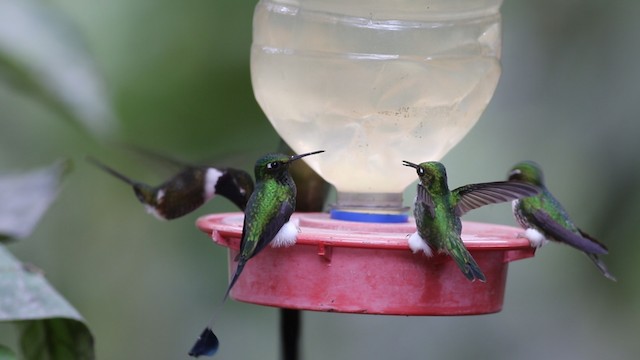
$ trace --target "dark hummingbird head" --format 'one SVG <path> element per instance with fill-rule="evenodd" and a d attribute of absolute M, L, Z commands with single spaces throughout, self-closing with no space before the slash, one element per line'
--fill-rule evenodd
<path fill-rule="evenodd" d="M 324 152 L 324 150 L 321 150 L 303 154 L 291 156 L 279 153 L 270 153 L 257 160 L 254 168 L 255 174 L 256 182 L 272 179 L 284 179 L 289 176 L 288 169 L 290 163 L 303 157 Z"/>
<path fill-rule="evenodd" d="M 519 181 L 531 184 L 538 186 L 544 186 L 543 172 L 538 164 L 532 161 L 524 161 L 516 164 L 511 170 L 508 175 L 508 179 L 511 181 Z"/>
<path fill-rule="evenodd" d="M 415 168 L 420 180 L 421 184 L 429 189 L 433 188 L 435 186 L 441 187 L 443 186 L 447 187 L 447 176 L 445 167 L 442 163 L 433 161 L 429 162 L 424 162 L 420 164 L 415 164 L 408 161 L 403 161 L 403 165 L 410 167 Z"/>
<path fill-rule="evenodd" d="M 246 171 L 230 168 L 223 169 L 224 174 L 220 177 L 215 187 L 215 192 L 227 198 L 242 210 L 244 211 L 247 203 L 254 189 L 254 182 L 250 175 Z"/>

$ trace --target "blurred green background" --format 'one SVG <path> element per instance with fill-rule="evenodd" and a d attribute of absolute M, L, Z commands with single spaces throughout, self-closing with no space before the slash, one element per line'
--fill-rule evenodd
<path fill-rule="evenodd" d="M 503 73 L 494 98 L 476 127 L 445 159 L 451 186 L 501 179 L 513 163 L 527 158 L 539 162 L 546 171 L 547 184 L 582 228 L 608 244 L 611 254 L 604 259 L 619 282 L 606 281 L 584 255 L 554 243 L 539 250 L 535 258 L 512 263 L 503 311 L 494 315 L 463 317 L 397 317 L 304 313 L 303 359 L 458 359 L 469 356 L 485 359 L 634 359 L 640 357 L 640 284 L 636 267 L 640 259 L 636 220 L 640 212 L 639 109 L 640 1 L 541 1 L 507 0 L 503 6 Z M 49 281 L 84 315 L 95 336 L 98 359 L 187 359 L 186 353 L 226 289 L 226 253 L 195 228 L 194 220 L 203 214 L 235 210 L 227 199 L 218 198 L 190 216 L 171 222 L 160 222 L 145 213 L 129 188 L 83 161 L 89 153 L 138 179 L 157 184 L 168 174 L 162 166 L 126 151 L 116 144 L 98 144 L 46 107 L 6 87 L 0 86 L 0 170 L 27 169 L 67 156 L 75 160 L 76 168 L 66 181 L 61 195 L 31 237 L 8 247 L 19 258 L 43 268 Z M 209 160 L 250 170 L 257 155 L 275 149 L 279 140 L 252 97 L 248 63 L 254 2 L 225 0 L 212 1 L 120 0 L 104 1 L 52 0 L 75 24 L 83 36 L 110 93 L 120 127 L 113 138 L 193 161 Z M 228 301 L 215 323 L 222 341 L 219 359 L 279 359 L 276 309 Z M 464 219 L 515 225 L 507 204 L 474 211 Z"/>

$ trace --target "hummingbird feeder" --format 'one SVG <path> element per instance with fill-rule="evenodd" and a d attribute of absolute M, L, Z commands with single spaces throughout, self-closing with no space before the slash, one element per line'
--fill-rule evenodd
<path fill-rule="evenodd" d="M 351 313 L 398 315 L 467 315 L 493 313 L 501 311 L 509 262 L 533 256 L 534 252 L 527 239 L 515 237 L 519 230 L 511 227 L 464 221 L 462 238 L 466 246 L 486 275 L 487 282 L 471 282 L 464 277 L 457 266 L 448 256 L 440 255 L 430 258 L 411 252 L 407 243 L 408 235 L 416 230 L 413 223 L 367 223 L 336 220 L 323 213 L 293 214 L 301 229 L 295 246 L 287 248 L 266 248 L 249 262 L 231 294 L 235 300 L 256 304 L 294 309 Z M 229 248 L 229 268 L 231 275 L 235 271 L 233 259 L 237 256 L 242 231 L 243 217 L 240 212 L 204 216 L 197 220 L 197 227 L 212 237 L 215 243 Z"/>
<path fill-rule="evenodd" d="M 239 301 L 284 308 L 336 312 L 405 315 L 460 315 L 494 313 L 501 310 L 509 262 L 535 255 L 527 240 L 518 237 L 519 228 L 463 221 L 462 240 L 486 275 L 486 283 L 467 280 L 450 257 L 438 254 L 431 258 L 409 251 L 408 237 L 417 230 L 402 197 L 403 190 L 416 179 L 415 172 L 404 169 L 401 161 L 409 159 L 423 161 L 440 159 L 472 129 L 492 97 L 500 75 L 501 31 L 500 0 L 438 0 L 427 2 L 415 0 L 260 0 L 254 11 L 251 57 L 252 84 L 257 101 L 280 136 L 298 153 L 326 149 L 324 154 L 303 159 L 337 190 L 337 200 L 330 213 L 293 214 L 301 226 L 296 245 L 288 248 L 267 248 L 249 261 L 230 296 Z M 229 248 L 229 271 L 233 274 L 242 231 L 242 213 L 208 215 L 199 219 L 196 225 L 218 244 Z"/>

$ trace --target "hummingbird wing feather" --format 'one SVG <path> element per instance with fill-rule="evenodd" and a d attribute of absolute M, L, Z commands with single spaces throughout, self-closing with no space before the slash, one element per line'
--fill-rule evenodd
<path fill-rule="evenodd" d="M 422 184 L 418 184 L 417 187 L 416 201 L 416 205 L 423 204 L 423 209 L 429 212 L 432 218 L 436 217 L 435 216 L 435 206 L 433 200 L 427 190 Z"/>
<path fill-rule="evenodd" d="M 255 191 L 250 200 L 246 211 L 243 229 L 243 235 L 241 243 L 242 256 L 248 260 L 254 256 L 270 242 L 271 242 L 282 226 L 289 221 L 291 215 L 294 209 L 293 205 L 283 196 L 275 190 L 262 188 Z M 269 186 L 267 183 L 262 186 Z"/>
<path fill-rule="evenodd" d="M 270 243 L 284 224 L 289 221 L 290 217 L 294 210 L 294 206 L 286 199 L 268 198 L 276 193 L 262 190 L 256 191 L 249 201 L 245 216 L 239 254 L 234 258 L 238 263 L 235 273 L 229 285 L 226 293 L 224 299 L 228 297 L 230 291 L 239 277 L 247 261 L 259 253 L 266 245 Z"/>
<path fill-rule="evenodd" d="M 276 216 L 269 221 L 265 227 L 265 231 L 259 240 L 254 253 L 254 257 L 258 253 L 273 240 L 279 231 L 289 220 L 294 210 L 293 206 L 287 201 L 281 203 Z"/>
<path fill-rule="evenodd" d="M 587 253 L 594 254 L 607 254 L 608 250 L 603 245 L 596 241 L 593 241 L 591 238 L 582 236 L 578 233 L 573 232 L 562 226 L 544 211 L 539 210 L 532 213 L 533 224 L 541 230 L 544 234 L 557 240 Z"/>
<path fill-rule="evenodd" d="M 596 244 L 598 244 L 602 249 L 608 253 L 608 249 L 607 248 L 604 244 L 600 242 L 596 239 L 585 232 L 578 228 L 579 233 L 584 237 L 588 239 Z"/>
<path fill-rule="evenodd" d="M 455 205 L 456 215 L 461 216 L 465 214 L 469 211 L 486 205 L 511 201 L 513 200 L 531 196 L 538 194 L 540 190 L 538 187 L 520 182 L 514 181 L 501 181 L 496 182 L 473 184 L 460 187 L 452 191 L 458 200 Z"/>

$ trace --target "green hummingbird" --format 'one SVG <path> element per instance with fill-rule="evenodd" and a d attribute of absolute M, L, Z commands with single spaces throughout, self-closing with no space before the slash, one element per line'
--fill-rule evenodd
<path fill-rule="evenodd" d="M 289 167 L 291 163 L 303 157 L 324 152 L 321 150 L 299 155 L 291 156 L 279 153 L 268 154 L 257 160 L 254 169 L 256 181 L 256 187 L 248 202 L 245 212 L 239 253 L 235 259 L 237 263 L 235 272 L 229 284 L 223 300 L 227 299 L 230 292 L 243 270 L 248 260 L 254 257 L 270 243 L 274 247 L 283 247 L 295 245 L 298 229 L 297 224 L 289 220 L 296 207 L 296 185 L 289 171 Z M 218 346 L 217 338 L 210 327 L 206 327 L 188 354 L 194 357 L 205 355 L 209 356 L 214 354 Z"/>
<path fill-rule="evenodd" d="M 609 272 L 605 264 L 597 255 L 608 254 L 608 248 L 603 244 L 577 227 L 572 221 L 563 207 L 544 185 L 543 173 L 539 165 L 531 161 L 525 161 L 516 164 L 508 174 L 508 180 L 525 182 L 539 187 L 542 191 L 538 195 L 512 201 L 514 218 L 525 231 L 522 235 L 530 241 L 532 247 L 540 247 L 550 240 L 567 244 L 585 253 L 605 277 L 616 282 L 615 277 Z"/>
<path fill-rule="evenodd" d="M 253 181 L 250 175 L 245 171 L 231 168 L 218 168 L 206 166 L 186 166 L 179 172 L 163 183 L 155 187 L 133 180 L 99 161 L 93 158 L 87 158 L 90 162 L 119 179 L 132 186 L 135 194 L 138 199 L 145 207 L 147 211 L 159 219 L 166 220 L 178 218 L 193 211 L 218 194 L 228 199 L 241 209 L 244 210 L 254 187 Z"/>
<path fill-rule="evenodd" d="M 296 206 L 296 185 L 289 172 L 289 165 L 294 161 L 307 156 L 325 152 L 321 150 L 299 155 L 290 156 L 279 153 L 265 155 L 256 162 L 254 169 L 257 187 L 249 199 L 245 213 L 239 253 L 236 259 L 238 263 L 235 273 L 230 282 L 225 297 L 226 298 L 240 275 L 247 261 L 259 253 L 264 247 L 270 243 L 275 247 L 295 245 L 298 229 L 297 225 L 289 221 Z"/>
<path fill-rule="evenodd" d="M 515 181 L 507 181 L 472 184 L 460 187 L 450 191 L 448 185 L 446 169 L 440 162 L 424 162 L 418 165 L 404 160 L 403 165 L 415 168 L 420 180 L 418 184 L 414 212 L 417 230 L 409 239 L 409 245 L 414 253 L 421 250 L 428 256 L 433 256 L 433 249 L 451 256 L 464 275 L 471 281 L 476 279 L 485 282 L 486 278 L 478 265 L 465 247 L 461 239 L 462 224 L 460 217 L 469 211 L 485 205 L 510 201 L 515 199 L 537 194 L 540 190 L 535 186 Z"/>

